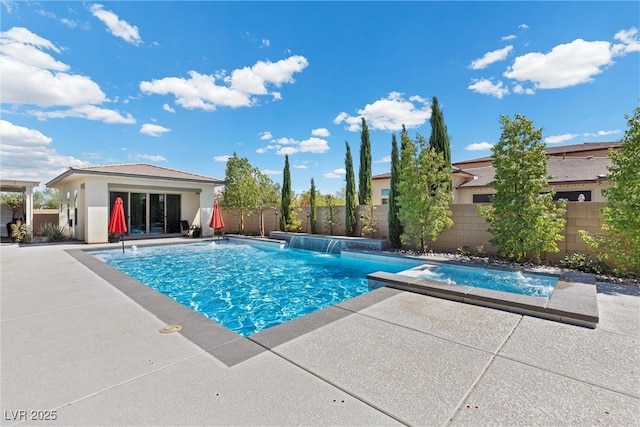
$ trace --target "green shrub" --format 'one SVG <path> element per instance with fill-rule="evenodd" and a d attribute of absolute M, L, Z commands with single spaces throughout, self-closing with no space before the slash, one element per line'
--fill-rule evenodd
<path fill-rule="evenodd" d="M 26 223 L 22 222 L 21 220 L 17 220 L 16 223 L 11 224 L 10 228 L 11 230 L 11 236 L 14 242 L 21 243 L 30 243 L 32 237 L 28 233 L 27 227 Z"/>
<path fill-rule="evenodd" d="M 563 267 L 594 274 L 603 274 L 610 273 L 611 270 L 600 257 L 594 259 L 587 255 L 580 253 L 574 253 L 570 254 L 567 254 L 561 262 Z"/>
<path fill-rule="evenodd" d="M 55 225 L 51 223 L 46 223 L 41 226 L 40 230 L 40 234 L 45 237 L 46 237 L 48 241 L 56 242 L 58 241 L 62 241 L 66 239 L 66 229 L 58 225 Z"/>
<path fill-rule="evenodd" d="M 460 255 L 465 256 L 471 256 L 472 253 L 470 247 L 465 245 L 464 246 L 458 247 L 457 250 Z"/>

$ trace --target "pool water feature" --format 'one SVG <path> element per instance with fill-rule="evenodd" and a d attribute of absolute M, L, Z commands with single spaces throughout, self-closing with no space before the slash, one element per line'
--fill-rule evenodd
<path fill-rule="evenodd" d="M 197 312 L 217 322 L 241 335 L 246 336 L 360 295 L 369 292 L 367 274 L 379 271 L 395 273 L 406 269 L 406 265 L 358 260 L 317 252 L 243 244 L 204 242 L 203 243 L 144 247 L 138 247 L 135 251 L 130 249 L 123 254 L 120 250 L 88 251 L 91 255 Z"/>
<path fill-rule="evenodd" d="M 421 273 L 417 276 L 424 279 L 440 281 L 445 283 L 463 285 L 538 297 L 549 299 L 553 292 L 558 281 L 558 276 L 553 275 L 526 273 L 520 271 L 504 270 L 491 268 L 475 267 L 449 264 L 439 265 L 427 264 L 421 267 Z"/>

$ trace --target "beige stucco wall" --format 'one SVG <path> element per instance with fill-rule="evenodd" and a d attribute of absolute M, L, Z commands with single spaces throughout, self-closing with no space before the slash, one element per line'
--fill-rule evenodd
<path fill-rule="evenodd" d="M 452 207 L 454 226 L 450 229 L 444 231 L 438 238 L 436 242 L 432 242 L 428 245 L 434 250 L 455 252 L 461 246 L 468 246 L 472 252 L 476 252 L 478 246 L 482 246 L 487 253 L 496 253 L 496 248 L 490 245 L 489 241 L 492 236 L 487 230 L 489 224 L 479 215 L 477 210 L 478 204 L 459 204 Z M 565 254 L 577 252 L 589 254 L 590 251 L 579 235 L 579 230 L 584 230 L 593 233 L 601 232 L 602 218 L 600 211 L 604 206 L 603 202 L 582 203 L 578 202 L 567 202 L 566 227 L 562 234 L 564 239 L 558 242 L 559 253 L 544 253 L 542 258 L 556 261 L 562 259 Z"/>
<path fill-rule="evenodd" d="M 456 204 L 451 206 L 452 210 L 453 227 L 444 231 L 435 242 L 428 242 L 428 247 L 434 251 L 455 252 L 461 247 L 466 246 L 475 254 L 478 246 L 483 246 L 483 250 L 488 253 L 496 253 L 496 248 L 492 247 L 489 242 L 492 236 L 487 230 L 488 225 L 478 212 L 478 204 Z M 544 253 L 542 258 L 554 261 L 562 259 L 565 254 L 575 252 L 590 253 L 589 249 L 579 236 L 579 230 L 585 230 L 591 233 L 601 232 L 602 220 L 600 211 L 605 205 L 601 202 L 582 203 L 570 201 L 567 205 L 566 220 L 566 226 L 563 235 L 564 239 L 558 242 L 559 253 Z M 374 237 L 382 239 L 388 238 L 388 225 L 387 221 L 388 205 L 376 206 L 376 215 L 378 230 Z M 230 233 L 238 232 L 238 217 L 232 212 L 223 210 L 223 217 L 225 221 L 225 232 Z M 256 214 L 245 217 L 245 234 L 258 234 L 259 228 L 258 218 Z M 317 214 L 318 234 L 331 234 L 323 221 L 327 207 L 317 207 Z M 270 231 L 277 230 L 276 218 L 272 209 L 265 214 L 265 223 L 266 235 Z M 344 235 L 344 206 L 337 208 L 338 212 L 339 224 L 334 230 L 334 235 Z M 302 208 L 297 215 L 303 220 L 301 232 L 307 232 L 306 213 L 309 208 Z M 357 214 L 356 236 L 360 236 L 360 218 Z"/>
<path fill-rule="evenodd" d="M 389 177 L 384 179 L 378 179 L 372 180 L 372 194 L 373 204 L 377 206 L 378 205 L 382 205 L 382 201 L 381 190 L 390 188 L 390 181 Z M 389 198 L 386 195 L 385 198 Z"/>
<path fill-rule="evenodd" d="M 338 221 L 334 225 L 333 234 L 327 225 L 326 220 L 329 208 L 319 205 L 316 209 L 316 214 L 317 234 L 322 234 L 345 235 L 345 206 L 339 206 L 335 208 L 335 217 Z M 375 207 L 374 215 L 376 219 L 376 226 L 378 230 L 375 234 L 374 238 L 384 239 L 388 238 L 388 224 L 387 220 L 388 210 L 388 205 L 380 205 Z M 222 213 L 225 224 L 224 232 L 229 233 L 235 233 L 239 232 L 239 217 L 235 210 L 224 210 L 223 208 Z M 259 234 L 259 215 L 253 213 L 249 215 L 245 215 L 245 234 Z M 273 208 L 265 211 L 264 216 L 265 234 L 268 235 L 269 231 L 278 231 L 278 225 Z M 308 232 L 307 223 L 307 217 L 308 207 L 302 207 L 297 213 L 298 217 L 302 220 L 302 225 L 301 232 Z M 360 236 L 361 225 L 359 211 L 356 215 L 356 236 Z M 368 233 L 367 237 L 371 237 Z"/>
<path fill-rule="evenodd" d="M 205 183 L 194 183 L 163 179 L 121 177 L 94 175 L 78 175 L 70 176 L 57 186 L 60 192 L 59 225 L 68 227 L 68 220 L 73 219 L 73 227 L 69 227 L 69 234 L 72 238 L 90 243 L 102 243 L 108 240 L 108 225 L 110 208 L 109 193 L 113 191 L 172 194 L 181 194 L 181 219 L 187 220 L 191 224 L 201 225 L 204 236 L 213 235 L 212 230 L 208 226 L 208 222 L 211 216 L 213 203 L 214 185 Z M 78 214 L 76 219 L 74 212 L 76 191 L 78 195 Z"/>

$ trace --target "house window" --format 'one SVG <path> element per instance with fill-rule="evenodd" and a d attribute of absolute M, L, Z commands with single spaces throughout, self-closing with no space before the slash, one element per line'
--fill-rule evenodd
<path fill-rule="evenodd" d="M 584 197 L 583 201 L 587 202 L 592 201 L 592 190 L 582 190 L 580 191 L 560 191 L 556 192 L 554 196 L 554 200 L 565 199 L 569 201 L 579 201 L 580 195 L 581 193 Z"/>
<path fill-rule="evenodd" d="M 472 202 L 475 203 L 490 203 L 490 196 L 492 196 L 495 194 L 473 194 Z"/>
<path fill-rule="evenodd" d="M 389 196 L 390 194 L 390 189 L 388 188 L 384 189 L 381 189 L 381 196 Z"/>
<path fill-rule="evenodd" d="M 383 205 L 387 205 L 389 203 L 388 198 L 382 198 L 381 200 L 381 204 Z"/>

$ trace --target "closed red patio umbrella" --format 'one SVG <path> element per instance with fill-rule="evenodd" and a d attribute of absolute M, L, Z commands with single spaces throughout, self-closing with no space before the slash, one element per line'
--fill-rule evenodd
<path fill-rule="evenodd" d="M 222 217 L 220 208 L 217 202 L 214 202 L 213 211 L 213 212 L 209 225 L 209 227 L 214 229 L 215 230 L 219 230 L 223 228 L 224 228 L 224 222 Z"/>
<path fill-rule="evenodd" d="M 122 240 L 122 244 L 123 252 L 124 254 L 124 240 L 123 236 L 127 231 L 126 221 L 124 211 L 123 202 L 121 198 L 117 197 L 114 202 L 112 210 L 108 227 L 108 232 L 116 234 L 121 236 Z"/>

